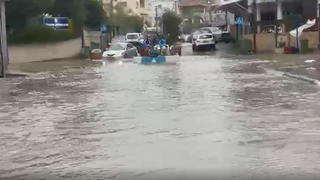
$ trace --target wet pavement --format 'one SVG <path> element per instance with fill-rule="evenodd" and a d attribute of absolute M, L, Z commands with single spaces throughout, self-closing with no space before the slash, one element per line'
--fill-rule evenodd
<path fill-rule="evenodd" d="M 23 64 L 22 70 L 34 73 L 31 77 L 12 78 L 0 80 L 0 117 L 1 121 L 0 128 L 0 179 L 7 179 L 124 179 L 217 179 L 320 179 L 320 126 L 319 117 L 320 99 L 318 87 L 304 82 L 284 77 L 280 73 L 262 68 L 266 61 L 239 59 L 234 56 L 226 56 L 222 50 L 213 53 L 193 56 L 184 56 L 180 64 L 148 66 L 129 63 L 114 63 L 104 65 L 87 61 L 63 61 Z"/>

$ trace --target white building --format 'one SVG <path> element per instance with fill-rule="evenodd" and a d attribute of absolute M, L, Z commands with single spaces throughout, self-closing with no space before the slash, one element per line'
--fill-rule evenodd
<path fill-rule="evenodd" d="M 282 20 L 284 14 L 290 13 L 297 14 L 301 14 L 305 16 L 309 16 L 311 17 L 317 14 L 317 7 L 320 1 L 318 0 L 255 0 L 256 3 L 256 19 L 259 23 L 259 21 L 267 21 Z M 215 8 L 220 7 L 220 9 L 226 10 L 235 14 L 239 16 L 248 16 L 248 12 L 251 13 L 253 12 L 252 5 L 254 0 L 221 0 L 212 6 Z"/>
<path fill-rule="evenodd" d="M 110 8 L 111 1 L 113 1 L 113 5 L 121 4 L 128 12 L 128 13 L 130 12 L 133 14 L 139 15 L 139 16 L 143 17 L 145 21 L 150 21 L 150 18 L 151 10 L 149 6 L 148 0 L 102 0 L 102 1 L 104 5 L 104 9 L 108 12 L 108 8 L 109 10 Z"/>
<path fill-rule="evenodd" d="M 151 10 L 150 18 L 152 26 L 156 24 L 156 16 L 161 17 L 166 10 L 171 10 L 177 12 L 179 15 L 178 1 L 176 0 L 149 0 L 149 6 Z"/>

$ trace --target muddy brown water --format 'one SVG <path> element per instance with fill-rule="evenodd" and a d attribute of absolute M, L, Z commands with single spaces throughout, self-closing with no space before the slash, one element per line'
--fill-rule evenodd
<path fill-rule="evenodd" d="M 319 179 L 320 137 L 320 97 L 317 87 L 306 83 L 283 77 L 281 75 L 268 72 L 249 60 L 238 60 L 226 58 L 216 53 L 211 55 L 184 56 L 180 64 L 163 66 L 146 66 L 130 63 L 120 63 L 105 64 L 80 61 L 47 62 L 24 65 L 24 70 L 35 73 L 27 78 L 10 78 L 0 80 L 0 120 L 0 178 L 5 179 L 161 179 L 306 179 Z"/>

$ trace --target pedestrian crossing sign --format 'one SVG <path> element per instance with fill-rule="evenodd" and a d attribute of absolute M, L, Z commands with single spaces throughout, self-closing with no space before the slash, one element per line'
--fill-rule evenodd
<path fill-rule="evenodd" d="M 243 23 L 243 18 L 241 17 L 237 17 L 235 23 L 238 24 L 242 25 Z"/>

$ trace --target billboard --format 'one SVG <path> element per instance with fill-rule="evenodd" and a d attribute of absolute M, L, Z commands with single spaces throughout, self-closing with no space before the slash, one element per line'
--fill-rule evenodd
<path fill-rule="evenodd" d="M 44 17 L 43 20 L 43 24 L 51 27 L 55 29 L 56 30 L 69 30 L 70 26 L 69 28 L 69 19 L 66 17 Z"/>

